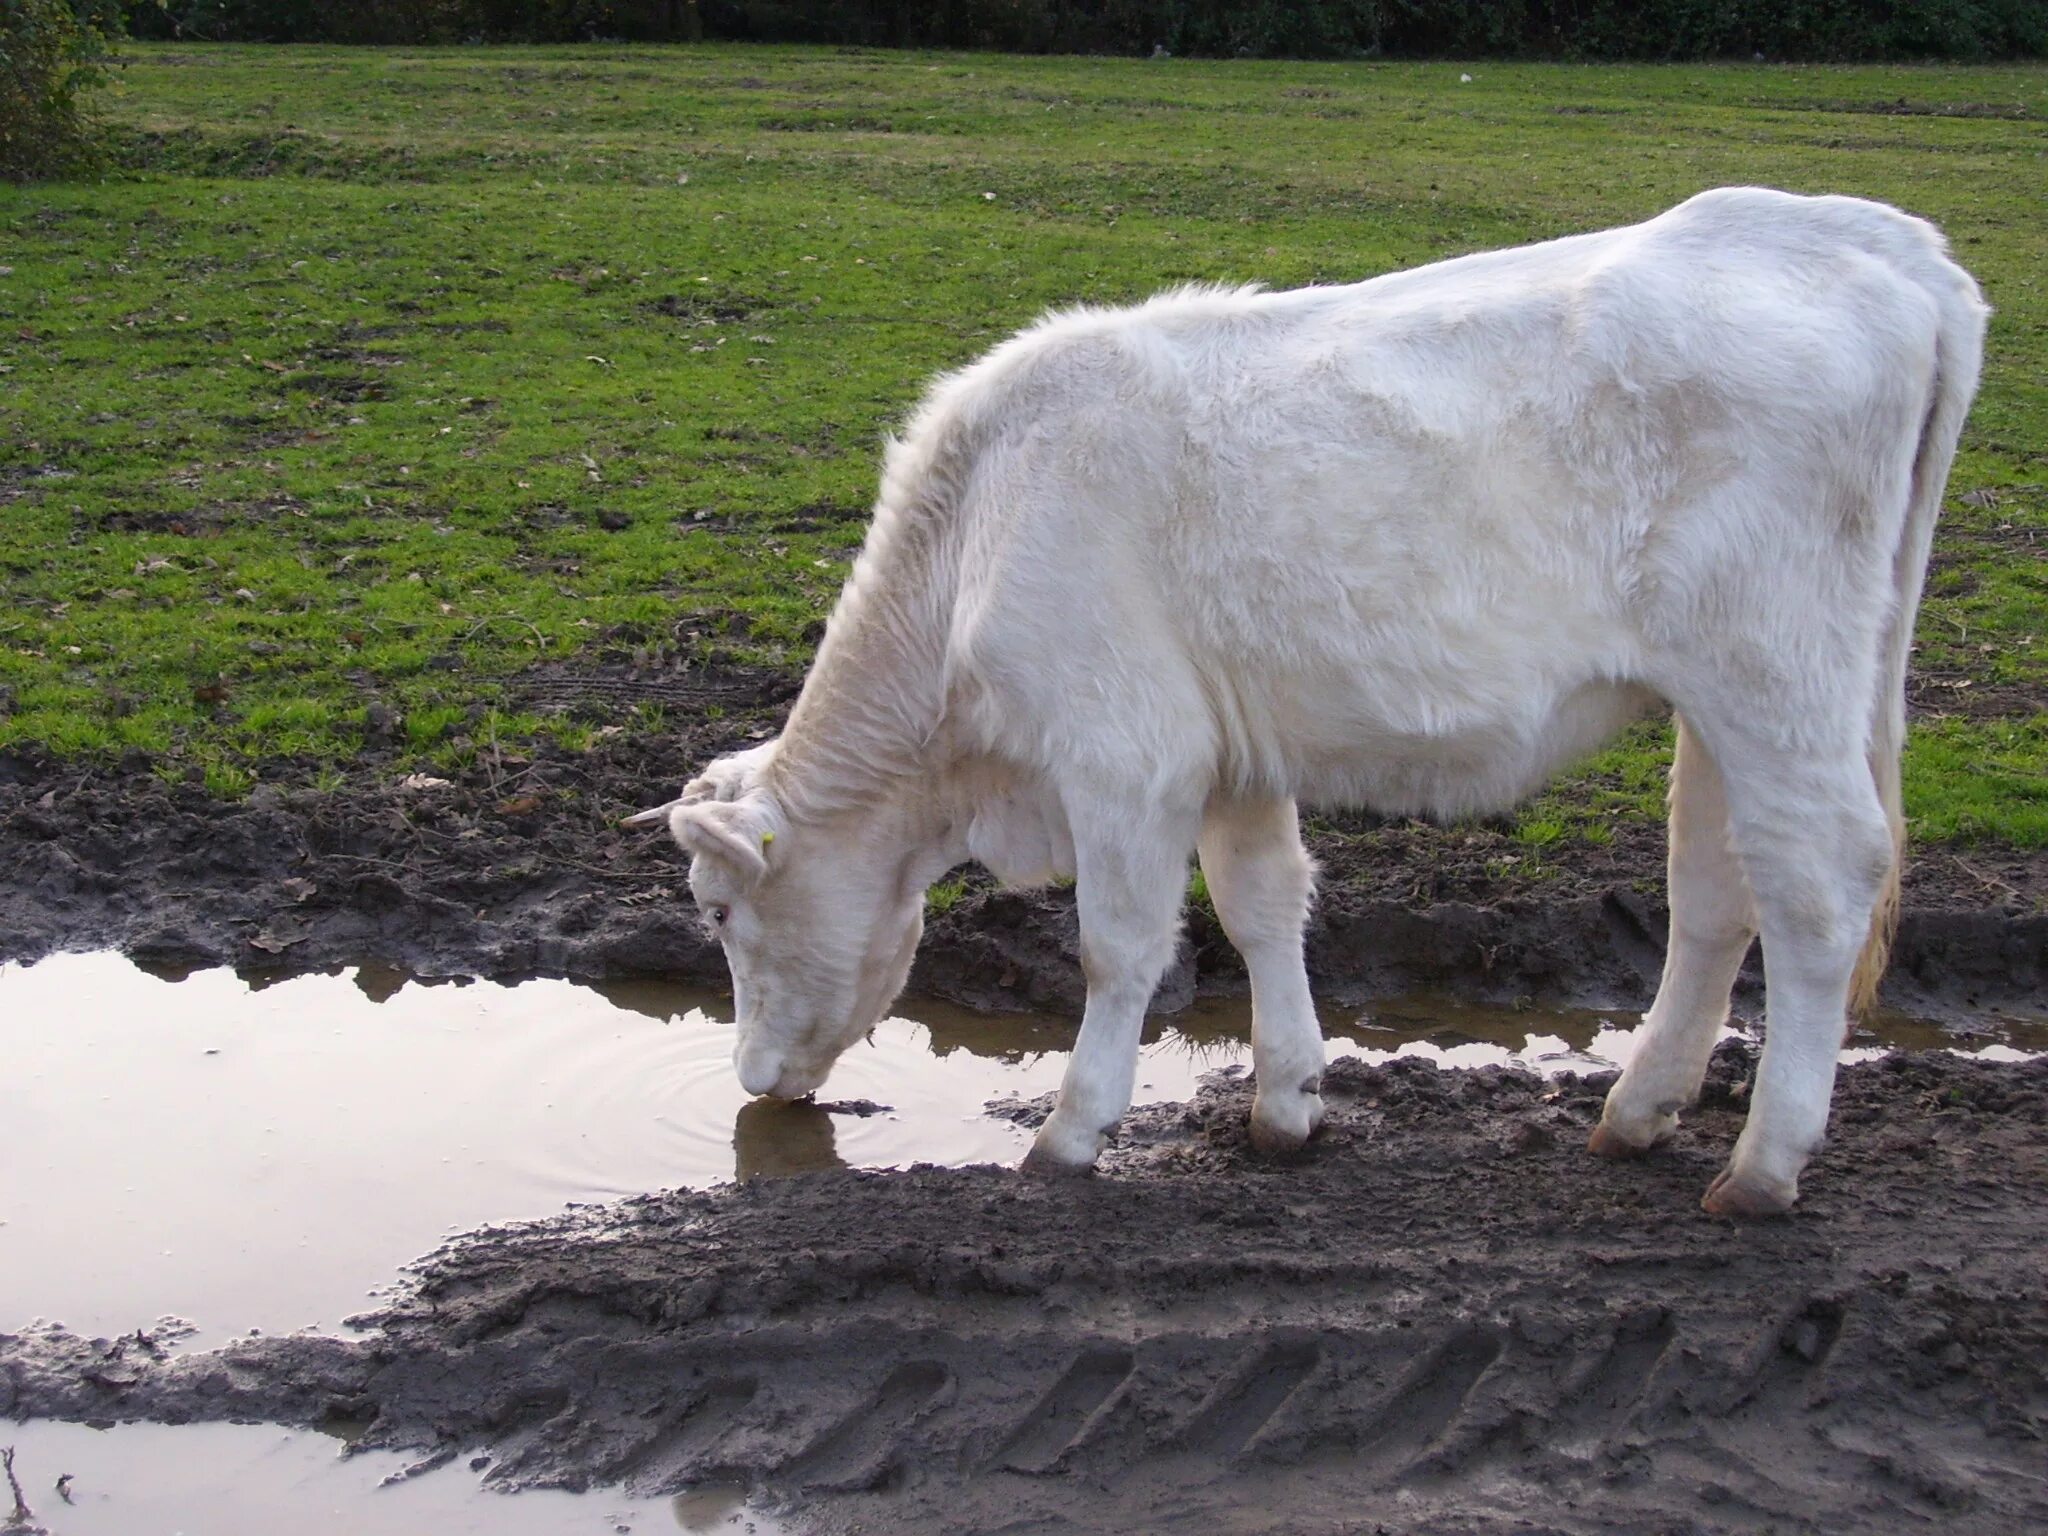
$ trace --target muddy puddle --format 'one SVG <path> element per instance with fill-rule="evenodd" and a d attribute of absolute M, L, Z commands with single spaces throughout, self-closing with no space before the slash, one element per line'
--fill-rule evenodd
<path fill-rule="evenodd" d="M 748 1100 L 729 1067 L 733 1033 L 722 998 L 642 982 L 599 989 L 562 982 L 428 984 L 374 968 L 255 982 L 220 970 L 167 979 L 109 955 L 65 955 L 0 973 L 0 1329 L 61 1322 L 76 1336 L 114 1338 L 142 1327 L 172 1355 L 216 1348 L 232 1339 L 314 1331 L 351 1337 L 345 1319 L 373 1305 L 410 1261 L 458 1233 L 630 1196 L 828 1169 L 1016 1163 L 1029 1133 L 984 1105 L 1049 1092 L 1064 1069 L 1072 1022 L 912 1004 L 844 1058 L 814 1105 L 778 1106 Z M 679 1499 L 567 1493 L 483 1494 L 465 1458 L 394 1478 L 407 1463 L 384 1452 L 338 1458 L 339 1440 L 312 1432 L 226 1424 L 94 1428 L 42 1421 L 0 1428 L 0 1444 L 14 1443 L 31 1504 L 54 1536 L 170 1531 L 527 1532 L 781 1529 L 735 1488 L 701 1487 Z M 1552 1076 L 1625 1062 L 1638 1020 L 1630 1013 L 1485 1010 L 1398 999 L 1325 1017 L 1332 1052 L 1373 1066 L 1412 1057 L 1444 1068 L 1514 1065 Z M 1138 1102 L 1182 1101 L 1246 1068 L 1250 1057 L 1244 1004 L 1212 1003 L 1148 1026 Z M 1989 1018 L 1969 1037 L 1891 1016 L 1850 1043 L 1847 1061 L 1929 1049 L 2013 1062 L 2048 1050 L 2048 1025 Z"/>
<path fill-rule="evenodd" d="M 1016 1163 L 1029 1133 L 983 1105 L 1054 1090 L 1065 1067 L 1071 1021 L 910 1004 L 844 1057 L 814 1104 L 783 1105 L 748 1098 L 729 1065 L 734 1036 L 724 1000 L 644 981 L 598 989 L 561 981 L 424 983 L 374 968 L 253 982 L 222 969 L 166 980 L 113 955 L 64 955 L 27 967 L 0 967 L 0 1036 L 10 1068 L 0 1079 L 0 1124 L 9 1128 L 0 1185 L 0 1328 L 47 1319 L 82 1333 L 115 1335 L 169 1316 L 190 1328 L 183 1347 L 210 1345 L 241 1333 L 339 1327 L 413 1258 L 460 1231 L 639 1193 L 842 1167 Z M 1399 1000 L 1325 1017 L 1333 1055 L 1423 1058 L 1445 1068 L 1517 1063 L 1546 1073 L 1625 1063 L 1639 1019 L 1628 1013 L 1485 1010 L 1433 1000 Z M 1187 1100 L 1202 1075 L 1249 1065 L 1248 1016 L 1243 1003 L 1208 1003 L 1148 1026 L 1137 1103 Z M 1996 1021 L 1974 1040 L 1896 1016 L 1851 1043 L 1850 1061 L 1894 1049 L 1958 1048 L 2006 1060 L 2048 1047 L 2048 1026 Z"/>
<path fill-rule="evenodd" d="M 762 1511 L 746 1508 L 739 1490 L 718 1489 L 669 1499 L 635 1498 L 614 1490 L 577 1494 L 543 1488 L 509 1498 L 479 1489 L 474 1473 L 459 1464 L 408 1477 L 409 1458 L 386 1453 L 338 1454 L 342 1442 L 317 1433 L 241 1424 L 89 1426 L 41 1421 L 0 1426 L 0 1447 L 12 1446 L 26 1504 L 50 1536 L 383 1536 L 482 1536 L 605 1536 L 724 1532 L 777 1536 L 787 1528 Z M 0 1487 L 0 1515 L 10 1508 Z"/>

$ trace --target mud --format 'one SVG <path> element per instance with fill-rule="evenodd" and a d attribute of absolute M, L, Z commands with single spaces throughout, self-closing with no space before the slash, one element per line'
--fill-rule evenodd
<path fill-rule="evenodd" d="M 715 754 L 772 734 L 799 683 L 791 672 L 634 662 L 626 651 L 601 667 L 539 669 L 509 684 L 516 703 L 574 713 L 599 733 L 588 751 L 536 748 L 529 757 L 474 741 L 474 761 L 444 782 L 406 789 L 395 764 L 404 721 L 373 702 L 360 763 L 342 787 L 316 788 L 313 765 L 272 762 L 246 799 L 225 803 L 194 781 L 168 782 L 138 753 L 113 764 L 78 763 L 20 747 L 0 754 L 0 959 L 31 959 L 59 949 L 117 948 L 158 969 L 290 970 L 375 961 L 425 975 L 724 978 L 724 964 L 689 912 L 681 856 L 660 837 L 617 830 L 615 817 L 670 795 L 683 776 Z M 1662 966 L 1662 830 L 1623 824 L 1605 848 L 1573 843 L 1534 855 L 1494 826 L 1445 828 L 1354 816 L 1311 818 L 1308 838 L 1325 871 L 1307 948 L 1318 992 L 1336 999 L 1430 990 L 1485 1001 L 1624 1007 L 1646 1004 Z M 2009 1007 L 2037 1013 L 2048 982 L 2048 856 L 1997 851 L 1923 854 L 1913 860 L 1887 1001 L 1924 1015 Z M 931 922 L 913 988 L 981 1008 L 1075 1010 L 1082 993 L 1071 895 L 996 891 L 980 883 Z M 1156 1005 L 1167 1012 L 1244 985 L 1239 961 L 1207 913 L 1197 910 Z M 649 732 L 635 711 L 658 704 L 677 725 Z M 1743 983 L 1754 1001 L 1755 959 Z"/>
<path fill-rule="evenodd" d="M 1581 1150 L 1606 1080 L 1394 1063 L 1331 1067 L 1326 1131 L 1291 1165 L 1260 1163 L 1245 1147 L 1246 1082 L 1214 1078 L 1193 1103 L 1139 1112 L 1095 1179 L 1045 1184 L 992 1168 L 825 1174 L 632 1200 L 461 1239 L 431 1256 L 361 1339 L 247 1339 L 212 1353 L 174 1356 L 148 1334 L 88 1341 L 53 1329 L 0 1337 L 0 1413 L 91 1421 L 248 1419 L 339 1427 L 434 1466 L 463 1456 L 504 1489 L 622 1484 L 635 1496 L 732 1487 L 833 1531 L 1890 1532 L 1932 1524 L 1960 1532 L 2016 1532 L 2048 1525 L 2048 1296 L 2040 1282 L 2048 1153 L 2048 1061 L 1998 1067 L 1936 1052 L 1846 1068 L 1830 1137 L 1793 1218 L 1733 1228 L 1696 1209 L 1738 1126 L 1753 1057 L 1733 1041 L 1717 1053 L 1704 1101 L 1669 1151 L 1632 1165 L 1598 1162 Z"/>

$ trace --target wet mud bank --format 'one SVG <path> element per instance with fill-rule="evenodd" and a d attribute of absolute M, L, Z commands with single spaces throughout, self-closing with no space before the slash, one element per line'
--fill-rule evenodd
<path fill-rule="evenodd" d="M 450 779 L 405 780 L 367 768 L 359 786 L 313 788 L 310 772 L 282 763 L 242 801 L 224 802 L 192 782 L 166 782 L 144 761 L 97 767 L 18 750 L 0 758 L 0 959 L 31 959 L 59 949 L 115 948 L 153 967 L 291 971 L 373 961 L 425 975 L 552 975 L 593 981 L 655 975 L 722 984 L 725 965 L 693 919 L 682 856 L 661 835 L 617 829 L 617 816 L 667 796 L 694 764 L 773 728 L 772 708 L 656 738 L 619 731 L 583 751 L 483 757 Z M 1309 937 L 1309 966 L 1320 992 L 1335 998 L 1427 990 L 1483 1001 L 1621 1007 L 1647 1004 L 1660 972 L 1665 925 L 1660 828 L 1621 827 L 1610 846 L 1555 852 L 1534 866 L 1498 831 L 1321 819 L 1309 831 L 1324 874 Z M 2048 986 L 2048 860 L 2015 854 L 1962 857 L 1935 851 L 1915 859 L 1886 1000 L 1928 1016 L 2007 1006 L 2037 1013 Z M 1071 892 L 1006 892 L 973 883 L 946 911 L 932 915 L 913 985 L 918 992 L 983 1008 L 1077 1009 L 1082 993 Z M 1163 1012 L 1242 987 L 1242 967 L 1210 915 L 1198 906 L 1156 1004 Z"/>
<path fill-rule="evenodd" d="M 1606 1079 L 1341 1061 L 1329 1071 L 1327 1128 L 1298 1161 L 1264 1164 L 1245 1146 L 1246 1083 L 1214 1078 L 1193 1103 L 1138 1111 L 1096 1178 L 1047 1184 L 994 1168 L 817 1175 L 628 1201 L 462 1238 L 432 1255 L 361 1339 L 267 1338 L 175 1358 L 147 1335 L 86 1341 L 54 1328 L 0 1337 L 0 1413 L 97 1421 L 252 1419 L 343 1428 L 433 1466 L 460 1457 L 502 1488 L 622 1484 L 646 1494 L 719 1483 L 800 1512 L 807 1527 L 848 1531 L 1893 1531 L 1927 1522 L 1966 1532 L 2040 1529 L 2048 1519 L 2048 1301 L 2038 1269 L 2048 1238 L 2048 1061 L 2001 1067 L 1934 1052 L 1845 1068 L 1830 1138 L 1793 1217 L 1735 1228 L 1696 1208 L 1739 1127 L 1753 1054 L 1736 1041 L 1718 1051 L 1703 1103 L 1667 1152 L 1629 1165 L 1582 1152 Z"/>

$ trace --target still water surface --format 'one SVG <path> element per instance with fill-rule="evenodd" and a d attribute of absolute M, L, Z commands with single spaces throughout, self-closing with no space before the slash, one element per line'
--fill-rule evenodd
<path fill-rule="evenodd" d="M 739 1489 L 710 1488 L 671 1499 L 636 1498 L 611 1489 L 579 1495 L 543 1490 L 508 1496 L 483 1489 L 462 1462 L 417 1477 L 404 1477 L 405 1459 L 382 1452 L 343 1456 L 330 1437 L 260 1425 L 125 1425 L 106 1430 L 40 1421 L 0 1425 L 0 1447 L 11 1446 L 27 1503 L 50 1536 L 622 1536 L 675 1536 L 679 1533 L 782 1536 L 788 1527 L 769 1513 L 747 1506 Z M 13 1508 L 0 1484 L 0 1517 Z M 68 1503 L 54 1485 L 65 1475 Z"/>

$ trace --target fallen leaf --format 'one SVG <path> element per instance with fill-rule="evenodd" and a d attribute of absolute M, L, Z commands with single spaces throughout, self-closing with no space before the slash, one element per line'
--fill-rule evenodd
<path fill-rule="evenodd" d="M 543 796 L 536 794 L 526 794 L 502 801 L 496 807 L 497 814 L 504 816 L 519 816 L 531 814 L 539 809 L 543 803 Z"/>
<path fill-rule="evenodd" d="M 274 921 L 248 941 L 252 947 L 274 954 L 303 941 L 310 936 L 310 928 L 302 924 L 290 924 Z"/>
<path fill-rule="evenodd" d="M 419 772 L 406 775 L 399 780 L 398 787 L 410 791 L 421 791 L 449 787 L 451 781 L 445 778 L 434 776 Z"/>

